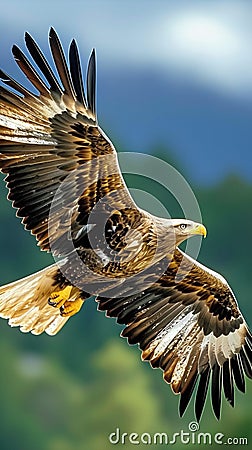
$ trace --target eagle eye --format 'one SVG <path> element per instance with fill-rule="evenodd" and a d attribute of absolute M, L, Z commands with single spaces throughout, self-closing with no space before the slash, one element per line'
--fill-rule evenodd
<path fill-rule="evenodd" d="M 181 230 L 185 230 L 187 228 L 187 224 L 182 223 L 182 224 L 179 225 L 179 227 Z"/>

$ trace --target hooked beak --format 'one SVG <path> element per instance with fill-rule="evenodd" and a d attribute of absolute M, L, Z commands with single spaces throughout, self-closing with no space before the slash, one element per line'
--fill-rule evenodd
<path fill-rule="evenodd" d="M 197 224 L 193 230 L 192 229 L 192 234 L 198 235 L 197 234 L 201 235 L 205 238 L 206 238 L 207 232 L 207 231 L 204 225 L 201 224 Z"/>

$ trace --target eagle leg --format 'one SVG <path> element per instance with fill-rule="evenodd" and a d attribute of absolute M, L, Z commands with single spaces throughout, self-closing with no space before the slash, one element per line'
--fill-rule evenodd
<path fill-rule="evenodd" d="M 64 317 L 70 317 L 74 315 L 79 312 L 84 302 L 81 298 L 77 298 L 77 299 L 71 301 L 65 301 L 64 306 L 63 304 L 60 308 L 61 316 Z"/>
<path fill-rule="evenodd" d="M 76 314 L 78 312 L 79 312 L 81 308 L 84 301 L 84 300 L 79 297 L 72 300 L 71 297 L 73 293 L 72 290 L 72 286 L 66 286 L 65 288 L 59 291 L 56 291 L 51 294 L 49 300 L 48 298 L 48 303 L 49 305 L 60 309 L 60 312 L 62 317 L 69 317 Z"/>
<path fill-rule="evenodd" d="M 70 297 L 72 288 L 72 286 L 66 286 L 65 288 L 59 291 L 56 291 L 51 294 L 49 300 L 48 298 L 48 303 L 49 305 L 57 308 L 61 308 L 64 304 Z"/>

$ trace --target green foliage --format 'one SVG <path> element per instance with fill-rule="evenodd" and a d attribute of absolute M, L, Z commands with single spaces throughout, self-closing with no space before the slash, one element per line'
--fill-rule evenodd
<path fill-rule="evenodd" d="M 7 326 L 4 320 L 0 320 L 0 353 L 1 363 L 0 378 L 1 418 L 0 449 L 5 450 L 58 450 L 109 449 L 113 447 L 108 438 L 118 426 L 122 432 L 150 433 L 165 432 L 170 435 L 183 429 L 188 432 L 188 424 L 193 418 L 193 409 L 191 405 L 183 419 L 179 419 L 177 412 L 177 399 L 163 381 L 160 371 L 153 371 L 148 364 L 140 362 L 140 352 L 135 348 L 129 348 L 124 341 L 119 339 L 120 327 L 112 320 L 105 319 L 103 314 L 96 312 L 95 302 L 90 301 L 76 317 L 72 318 L 59 335 L 54 337 L 25 335 Z M 231 283 L 236 293 L 242 310 L 250 323 L 251 268 L 252 241 L 251 237 L 252 211 L 251 206 L 252 186 L 244 181 L 233 176 L 212 187 L 197 188 L 195 192 L 201 207 L 204 223 L 208 229 L 208 237 L 203 243 L 199 260 L 222 273 Z M 5 199 L 6 192 L 2 182 L 0 189 L 0 245 L 1 251 L 0 270 L 0 284 L 25 276 L 51 263 L 51 255 L 44 254 L 36 247 L 34 238 L 24 231 L 10 205 Z M 251 405 L 252 383 L 247 382 L 247 395 L 236 394 L 237 409 L 233 409 L 223 401 L 223 419 L 218 423 L 213 419 L 209 401 L 199 430 L 214 433 L 221 432 L 225 435 L 252 438 L 250 409 Z M 142 180 L 127 179 L 134 187 L 145 188 L 156 195 L 174 217 L 181 215 L 179 207 L 164 189 Z M 127 443 L 114 446 L 120 448 L 131 448 L 132 444 Z M 146 444 L 140 444 L 137 448 L 146 448 Z M 155 444 L 155 448 L 164 448 Z"/>

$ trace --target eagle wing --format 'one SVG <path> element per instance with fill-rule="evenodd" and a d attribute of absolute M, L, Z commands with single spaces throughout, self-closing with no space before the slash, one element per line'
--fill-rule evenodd
<path fill-rule="evenodd" d="M 161 277 L 146 289 L 139 289 L 138 293 L 129 294 L 130 290 L 118 298 L 98 297 L 98 310 L 106 310 L 108 316 L 117 318 L 117 322 L 126 325 L 121 335 L 127 338 L 129 344 L 138 344 L 142 352 L 142 360 L 148 360 L 153 367 L 160 367 L 163 371 L 164 380 L 171 384 L 172 390 L 177 394 L 181 394 L 180 403 L 180 416 L 184 413 L 198 380 L 195 404 L 195 415 L 199 422 L 204 406 L 210 378 L 211 378 L 211 397 L 213 409 L 216 417 L 220 417 L 222 388 L 228 402 L 234 407 L 234 383 L 243 393 L 245 389 L 244 373 L 252 379 L 252 337 L 239 310 L 233 293 L 223 277 L 198 263 L 176 248 L 173 258 Z M 150 280 L 139 280 L 139 287 Z M 161 266 L 165 261 L 160 261 L 156 266 Z"/>
<path fill-rule="evenodd" d="M 55 31 L 50 29 L 49 40 L 53 59 L 56 67 L 59 81 L 55 76 L 45 57 L 31 36 L 26 32 L 25 39 L 27 48 L 34 62 L 32 64 L 17 46 L 13 46 L 13 55 L 19 67 L 38 92 L 34 94 L 0 70 L 0 78 L 5 85 L 0 86 L 0 170 L 7 174 L 6 181 L 9 192 L 9 198 L 26 228 L 35 235 L 41 248 L 57 255 L 67 253 L 65 247 L 68 241 L 70 229 L 73 238 L 80 235 L 89 220 L 91 211 L 100 202 L 100 210 L 110 204 L 110 211 L 123 209 L 134 210 L 134 214 L 141 214 L 135 205 L 126 187 L 119 168 L 115 149 L 98 125 L 95 104 L 96 74 L 94 49 L 88 63 L 85 94 L 77 45 L 73 39 L 69 51 L 69 69 L 59 39 Z M 35 67 L 34 61 L 42 74 L 43 80 Z M 99 202 L 105 197 L 107 201 Z"/>

